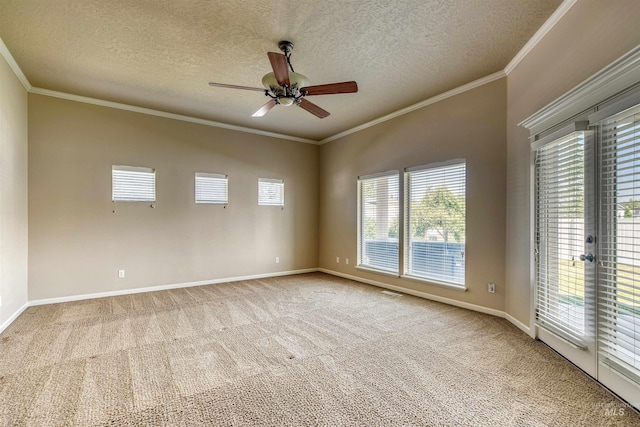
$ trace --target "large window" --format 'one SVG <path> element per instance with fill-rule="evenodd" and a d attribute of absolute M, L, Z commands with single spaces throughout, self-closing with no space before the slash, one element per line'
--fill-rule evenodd
<path fill-rule="evenodd" d="M 358 181 L 359 204 L 358 227 L 358 265 L 362 267 L 397 273 L 399 269 L 398 239 L 399 235 L 399 176 L 397 171 L 362 177 Z"/>
<path fill-rule="evenodd" d="M 456 160 L 450 162 L 408 169 L 405 174 L 406 195 L 405 200 L 405 275 L 464 287 L 465 276 L 466 170 L 465 160 Z"/>
<path fill-rule="evenodd" d="M 207 173 L 195 173 L 195 202 L 199 204 L 228 204 L 228 180 L 226 175 Z"/>
<path fill-rule="evenodd" d="M 155 187 L 155 169 L 143 167 L 119 166 L 115 165 L 112 168 L 112 201 L 125 201 L 129 202 L 134 201 L 155 202 L 156 198 Z"/>

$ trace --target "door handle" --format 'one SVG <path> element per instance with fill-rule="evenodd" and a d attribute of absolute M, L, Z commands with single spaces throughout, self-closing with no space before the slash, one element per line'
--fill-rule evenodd
<path fill-rule="evenodd" d="M 581 261 L 585 261 L 592 262 L 594 261 L 594 256 L 590 253 L 586 253 L 588 254 L 581 254 L 579 257 Z"/>

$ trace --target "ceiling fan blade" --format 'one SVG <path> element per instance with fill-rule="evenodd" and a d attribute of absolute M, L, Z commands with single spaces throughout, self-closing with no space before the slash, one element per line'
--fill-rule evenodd
<path fill-rule="evenodd" d="M 254 91 L 265 92 L 265 89 L 261 88 L 257 88 L 244 86 L 235 85 L 219 83 L 209 82 L 209 85 L 215 87 L 227 88 L 234 89 L 249 90 Z"/>
<path fill-rule="evenodd" d="M 276 101 L 273 99 L 271 99 L 252 115 L 252 117 L 261 117 L 265 115 L 268 112 L 276 105 L 277 105 Z"/>
<path fill-rule="evenodd" d="M 322 95 L 332 94 L 347 93 L 353 93 L 358 91 L 358 87 L 356 81 L 347 81 L 349 82 L 344 82 L 328 84 L 311 86 L 306 87 L 302 88 L 306 93 L 307 96 Z"/>
<path fill-rule="evenodd" d="M 282 86 L 290 86 L 289 71 L 286 57 L 282 54 L 272 52 L 268 52 L 268 56 L 276 79 L 278 83 Z"/>
<path fill-rule="evenodd" d="M 330 115 L 330 113 L 313 103 L 303 98 L 302 98 L 299 105 L 300 107 L 309 112 L 322 119 Z"/>

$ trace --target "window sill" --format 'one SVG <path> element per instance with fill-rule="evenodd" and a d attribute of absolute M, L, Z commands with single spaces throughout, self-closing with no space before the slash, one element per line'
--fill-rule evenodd
<path fill-rule="evenodd" d="M 466 285 L 461 285 L 443 282 L 436 281 L 429 279 L 414 276 L 406 275 L 400 275 L 401 278 L 421 283 L 442 287 L 453 290 L 465 292 L 467 291 Z"/>
<path fill-rule="evenodd" d="M 398 278 L 399 274 L 396 272 L 394 272 L 387 270 L 378 269 L 370 267 L 358 265 L 355 268 L 359 270 L 367 271 L 368 272 L 375 273 L 392 277 Z"/>

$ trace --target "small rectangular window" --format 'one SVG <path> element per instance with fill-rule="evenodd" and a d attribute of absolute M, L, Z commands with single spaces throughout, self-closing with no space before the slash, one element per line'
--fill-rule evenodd
<path fill-rule="evenodd" d="M 155 169 L 143 167 L 137 167 L 112 165 L 112 201 L 133 201 L 156 202 L 155 181 Z"/>
<path fill-rule="evenodd" d="M 405 201 L 405 275 L 464 287 L 465 281 L 466 189 L 466 165 L 464 160 L 455 160 L 450 162 L 407 169 L 405 175 L 406 196 Z"/>
<path fill-rule="evenodd" d="M 358 266 L 378 270 L 397 273 L 399 269 L 399 175 L 396 171 L 364 177 L 359 177 L 358 182 L 359 207 L 358 224 Z"/>
<path fill-rule="evenodd" d="M 258 199 L 258 204 L 266 206 L 284 206 L 284 184 L 283 180 L 279 179 L 259 178 Z"/>
<path fill-rule="evenodd" d="M 195 173 L 195 203 L 214 204 L 228 204 L 228 180 L 227 175 L 207 173 Z"/>

